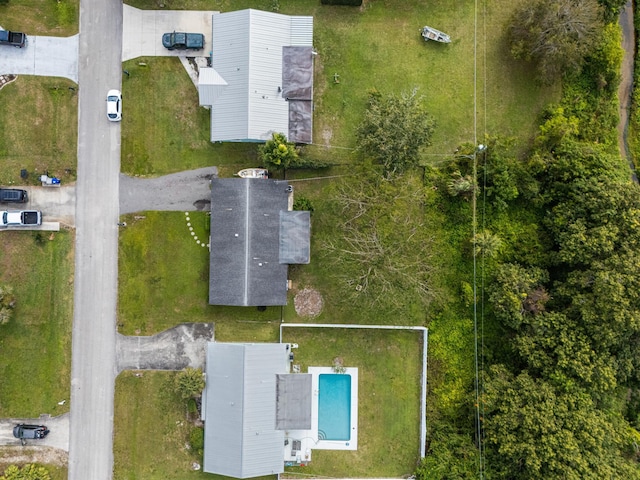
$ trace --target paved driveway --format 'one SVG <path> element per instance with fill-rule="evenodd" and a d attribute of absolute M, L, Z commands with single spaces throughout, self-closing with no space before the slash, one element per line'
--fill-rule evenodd
<path fill-rule="evenodd" d="M 20 74 L 57 77 L 64 77 L 78 83 L 78 53 L 79 35 L 68 37 L 28 36 L 27 45 L 23 48 L 2 47 L 0 58 L 0 75 L 9 74 Z"/>
<path fill-rule="evenodd" d="M 204 369 L 207 343 L 213 341 L 214 331 L 213 324 L 192 323 L 190 324 L 182 324 L 153 336 L 129 336 L 117 335 L 116 352 L 118 371 L 127 370 L 181 370 L 187 367 Z"/>
<path fill-rule="evenodd" d="M 16 418 L 0 420 L 0 445 L 10 445 L 21 446 L 20 440 L 13 437 L 13 426 L 19 423 L 42 425 L 46 425 L 50 432 L 46 438 L 39 440 L 26 440 L 26 445 L 31 446 L 52 447 L 67 451 L 69 450 L 69 414 L 65 414 L 55 417 L 51 417 L 48 415 L 41 415 L 40 418 L 30 419 L 18 419 Z"/>
<path fill-rule="evenodd" d="M 125 4 L 123 8 L 123 42 L 122 57 L 123 61 L 143 56 L 209 56 L 212 49 L 212 17 L 215 11 L 167 10 L 141 10 Z M 170 31 L 180 31 L 205 34 L 205 49 L 196 52 L 192 51 L 170 51 L 162 46 L 162 34 Z"/>

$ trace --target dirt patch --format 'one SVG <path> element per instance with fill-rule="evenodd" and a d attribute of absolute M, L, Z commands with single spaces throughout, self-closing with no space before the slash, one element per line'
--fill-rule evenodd
<path fill-rule="evenodd" d="M 294 305 L 296 312 L 299 316 L 303 316 L 314 317 L 320 314 L 323 308 L 323 299 L 321 294 L 315 289 L 306 288 L 297 293 L 294 299 Z"/>
<path fill-rule="evenodd" d="M 4 470 L 8 465 L 23 465 L 29 463 L 35 463 L 47 465 L 64 466 L 68 466 L 68 453 L 60 449 L 42 446 L 36 447 L 20 447 L 2 447 L 0 450 L 0 470 Z"/>
<path fill-rule="evenodd" d="M 322 133 L 322 137 L 324 142 L 326 146 L 330 146 L 331 145 L 331 141 L 333 134 L 332 129 L 328 128 L 323 128 Z"/>

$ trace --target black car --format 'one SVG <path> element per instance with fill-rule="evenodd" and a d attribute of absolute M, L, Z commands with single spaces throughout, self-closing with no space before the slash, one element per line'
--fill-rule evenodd
<path fill-rule="evenodd" d="M 21 189 L 10 189 L 0 188 L 0 203 L 26 203 L 28 200 L 28 196 L 26 191 Z"/>
<path fill-rule="evenodd" d="M 46 437 L 49 432 L 46 426 L 38 425 L 19 424 L 14 427 L 13 432 L 14 437 L 22 440 L 27 439 L 41 439 Z"/>

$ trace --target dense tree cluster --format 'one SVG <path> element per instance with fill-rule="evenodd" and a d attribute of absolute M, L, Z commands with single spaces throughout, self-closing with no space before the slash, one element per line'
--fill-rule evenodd
<path fill-rule="evenodd" d="M 542 0 L 523 6 L 521 26 L 529 34 L 541 34 L 550 16 L 572 16 L 561 25 L 568 37 L 547 29 L 552 38 L 535 37 L 537 51 L 546 56 L 545 48 L 565 48 L 547 41 L 587 42 L 573 47 L 574 60 L 563 59 L 562 71 L 574 69 L 573 74 L 564 77 L 562 100 L 544 110 L 538 134 L 526 154 L 518 153 L 509 140 L 487 137 L 488 150 L 475 156 L 475 170 L 471 155 L 460 155 L 442 170 L 436 184 L 447 202 L 460 204 L 475 194 L 486 216 L 474 237 L 469 239 L 485 268 L 484 358 L 488 365 L 481 380 L 478 409 L 480 426 L 473 439 L 485 455 L 481 461 L 488 478 L 533 479 L 640 479 L 640 293 L 640 187 L 631 182 L 629 168 L 619 154 L 615 129 L 617 118 L 616 104 L 621 54 L 619 31 L 614 25 L 603 26 L 596 35 L 580 29 L 601 18 L 593 15 L 594 3 L 577 0 Z M 431 435 L 430 456 L 416 472 L 421 479 L 448 478 L 446 473 L 435 474 L 437 460 L 447 464 L 453 452 L 468 452 L 468 442 L 451 443 L 437 436 L 437 427 Z M 458 467 L 469 465 L 461 457 Z M 572 12 L 581 5 L 585 11 Z M 547 13 L 536 9 L 549 7 Z"/>
<path fill-rule="evenodd" d="M 604 24 L 602 8 L 596 0 L 536 0 L 532 2 L 525 2 L 516 12 L 511 22 L 510 31 L 511 52 L 514 57 L 534 62 L 538 70 L 540 80 L 546 83 L 552 83 L 564 74 L 579 72 L 583 65 L 585 57 L 591 51 Z"/>

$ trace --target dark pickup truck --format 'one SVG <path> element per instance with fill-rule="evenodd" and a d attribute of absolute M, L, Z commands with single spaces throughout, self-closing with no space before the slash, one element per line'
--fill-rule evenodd
<path fill-rule="evenodd" d="M 21 48 L 26 45 L 27 37 L 25 33 L 16 32 L 5 30 L 0 30 L 0 45 L 8 45 L 17 47 Z"/>
<path fill-rule="evenodd" d="M 199 50 L 204 48 L 204 35 L 199 33 L 192 33 L 176 32 L 172 32 L 163 34 L 162 41 L 164 47 L 170 50 L 180 49 Z"/>

